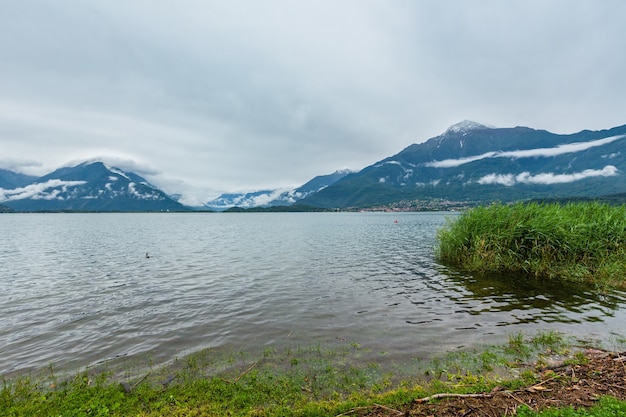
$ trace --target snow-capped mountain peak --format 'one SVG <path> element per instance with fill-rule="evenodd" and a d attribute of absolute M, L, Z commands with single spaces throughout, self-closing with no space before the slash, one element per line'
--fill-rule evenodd
<path fill-rule="evenodd" d="M 291 205 L 306 197 L 319 191 L 335 183 L 352 172 L 351 170 L 343 169 L 328 175 L 317 176 L 301 186 L 293 189 L 277 189 L 263 190 L 245 193 L 227 194 L 222 194 L 217 198 L 206 203 L 205 206 L 213 210 L 222 211 L 233 207 L 248 208 L 257 207 L 286 206 Z"/>
<path fill-rule="evenodd" d="M 482 129 L 490 129 L 491 127 L 472 121 L 468 120 L 463 120 L 465 121 L 460 122 L 449 127 L 443 135 L 450 134 L 464 134 L 469 132 L 473 130 Z"/>
<path fill-rule="evenodd" d="M 149 211 L 186 210 L 186 208 L 175 201 L 164 192 L 151 185 L 144 179 L 138 175 L 100 162 L 87 161 L 74 166 L 67 166 L 60 168 L 49 174 L 35 179 L 31 183 L 24 186 L 11 189 L 0 189 L 0 202 L 9 207 L 19 211 L 40 211 L 73 210 L 96 211 Z"/>

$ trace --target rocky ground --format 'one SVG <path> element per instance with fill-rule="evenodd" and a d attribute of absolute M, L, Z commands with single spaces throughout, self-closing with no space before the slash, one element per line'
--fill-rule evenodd
<path fill-rule="evenodd" d="M 460 394 L 440 394 L 422 399 L 418 399 L 405 409 L 398 410 L 382 406 L 378 406 L 356 409 L 341 415 L 367 417 L 407 416 L 428 417 L 432 416 L 497 417 L 514 415 L 517 409 L 524 405 L 536 411 L 547 408 L 572 406 L 577 408 L 592 406 L 601 396 L 611 396 L 626 401 L 626 352 L 620 353 L 589 349 L 583 353 L 588 360 L 581 364 L 568 365 L 564 363 L 553 364 L 548 368 L 540 369 L 541 382 L 513 391 L 497 388 L 488 393 L 459 395 Z"/>

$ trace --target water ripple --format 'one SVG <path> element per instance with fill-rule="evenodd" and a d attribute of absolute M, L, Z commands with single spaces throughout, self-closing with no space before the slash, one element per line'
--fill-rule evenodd
<path fill-rule="evenodd" d="M 625 293 L 598 294 L 585 287 L 507 277 L 472 277 L 437 264 L 434 258 L 435 232 L 445 221 L 446 214 L 430 213 L 387 214 L 383 213 L 297 213 L 289 214 L 58 214 L 0 215 L 0 223 L 7 243 L 0 253 L 0 338 L 1 342 L 0 373 L 20 372 L 53 364 L 72 369 L 117 358 L 149 356 L 156 365 L 198 349 L 217 346 L 242 351 L 289 342 L 303 345 L 330 344 L 337 340 L 354 340 L 372 352 L 388 351 L 390 357 L 425 356 L 454 347 L 504 340 L 511 332 L 550 328 L 581 334 L 620 334 L 624 317 Z"/>

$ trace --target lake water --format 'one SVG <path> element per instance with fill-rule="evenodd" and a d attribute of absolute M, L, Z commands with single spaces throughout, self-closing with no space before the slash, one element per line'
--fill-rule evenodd
<path fill-rule="evenodd" d="M 121 214 L 0 214 L 2 241 L 0 252 L 0 375 L 9 375 L 49 366 L 76 369 L 116 358 L 149 357 L 152 364 L 161 364 L 203 348 L 248 351 L 290 345 L 334 345 L 339 341 L 359 344 L 366 352 L 395 361 L 425 358 L 453 349 L 505 342 L 512 333 L 552 329 L 587 338 L 623 337 L 626 314 L 626 295 L 622 292 L 599 295 L 585 287 L 509 278 L 480 278 L 461 274 L 437 263 L 434 256 L 435 234 L 453 213 L 199 213 Z"/>

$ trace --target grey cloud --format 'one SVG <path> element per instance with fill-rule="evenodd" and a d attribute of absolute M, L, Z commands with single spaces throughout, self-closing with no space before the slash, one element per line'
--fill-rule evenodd
<path fill-rule="evenodd" d="M 9 158 L 0 159 L 0 168 L 9 170 L 17 172 L 30 173 L 40 171 L 42 164 L 41 162 L 27 159 Z"/>
<path fill-rule="evenodd" d="M 219 191 L 247 190 L 301 184 L 314 176 L 343 168 L 360 169 L 409 145 L 430 138 L 462 119 L 474 119 L 502 127 L 524 125 L 564 133 L 623 125 L 626 58 L 614 51 L 626 50 L 626 32 L 623 28 L 626 4 L 618 0 L 600 2 L 538 1 L 453 1 L 449 2 L 354 0 L 228 2 L 184 0 L 176 3 L 135 0 L 127 2 L 60 0 L 53 2 L 35 1 L 0 3 L 0 136 L 5 157 L 40 160 L 47 169 L 71 160 L 109 154 L 159 168 L 151 179 L 156 185 L 184 185 L 185 192 L 201 199 Z"/>

